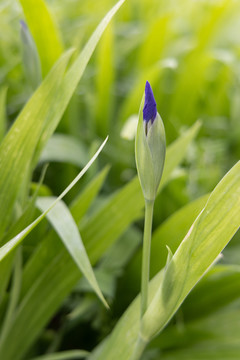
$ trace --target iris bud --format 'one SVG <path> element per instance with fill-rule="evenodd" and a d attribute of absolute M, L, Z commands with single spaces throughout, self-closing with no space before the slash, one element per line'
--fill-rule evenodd
<path fill-rule="evenodd" d="M 166 142 L 164 126 L 161 118 L 157 111 L 156 102 L 149 82 L 147 80 L 145 88 L 145 96 L 140 107 L 138 125 L 135 144 L 135 155 L 138 174 L 144 197 L 147 201 L 154 201 L 156 197 L 163 171 L 166 149 Z"/>

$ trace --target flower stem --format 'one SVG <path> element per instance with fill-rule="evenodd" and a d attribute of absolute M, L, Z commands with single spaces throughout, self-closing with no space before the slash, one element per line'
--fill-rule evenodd
<path fill-rule="evenodd" d="M 133 360 L 139 360 L 148 342 L 142 338 L 141 333 L 142 319 L 144 314 L 147 309 L 148 303 L 148 289 L 149 283 L 150 261 L 151 240 L 152 232 L 152 221 L 153 215 L 154 201 L 145 200 L 145 218 L 144 229 L 143 246 L 142 265 L 141 288 L 141 304 L 140 323 L 140 327 L 137 341 L 130 359 Z"/>
<path fill-rule="evenodd" d="M 143 246 L 142 265 L 141 288 L 141 320 L 147 308 L 148 302 L 148 287 L 149 281 L 150 259 L 151 242 L 152 228 L 152 221 L 153 215 L 154 201 L 145 200 L 145 218 L 144 231 Z"/>

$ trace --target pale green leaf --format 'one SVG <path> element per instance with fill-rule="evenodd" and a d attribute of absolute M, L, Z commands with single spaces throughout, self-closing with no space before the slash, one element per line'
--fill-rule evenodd
<path fill-rule="evenodd" d="M 159 289 L 145 314 L 143 321 L 143 334 L 147 339 L 151 338 L 161 331 L 166 324 L 171 318 L 193 287 L 200 279 L 208 269 L 238 229 L 240 224 L 239 216 L 240 194 L 240 162 L 238 162 L 226 175 L 217 186 L 210 196 L 206 205 L 193 224 L 185 238 L 182 242 L 168 266 L 162 283 L 159 287 Z"/>
<path fill-rule="evenodd" d="M 210 346 L 205 345 L 198 348 L 192 349 L 191 350 L 185 349 L 177 351 L 173 351 L 168 354 L 161 356 L 161 360 L 177 360 L 175 359 L 182 360 L 239 360 L 240 346 L 236 345 L 237 346 L 230 345 L 226 346 L 221 344 L 221 340 L 216 342 L 214 345 Z M 239 314 L 235 314 L 235 316 L 239 316 Z"/>
<path fill-rule="evenodd" d="M 228 338 L 232 336 L 226 326 L 222 327 L 220 323 L 220 313 L 225 312 L 226 307 L 231 307 L 238 303 L 240 298 L 239 294 L 240 282 L 240 266 L 225 266 L 217 265 L 212 268 L 194 288 L 185 300 L 175 318 L 175 322 L 173 322 L 155 339 L 151 343 L 150 347 L 157 347 L 162 350 L 175 349 L 182 347 L 186 348 L 194 343 L 199 343 L 205 339 L 210 339 L 209 332 L 210 328 L 214 329 L 209 319 L 213 318 L 217 322 L 219 320 L 216 330 L 222 332 L 222 335 L 226 334 Z M 193 330 L 193 327 L 202 327 L 200 331 Z M 204 326 L 202 324 L 210 322 Z"/>
<path fill-rule="evenodd" d="M 86 148 L 77 139 L 72 136 L 64 134 L 54 134 L 49 140 L 44 149 L 38 162 L 63 162 L 70 163 L 79 167 L 83 167 L 86 162 L 87 162 L 88 156 Z"/>
<path fill-rule="evenodd" d="M 40 58 L 42 66 L 42 71 L 44 76 L 47 74 L 53 65 L 63 52 L 63 47 L 59 32 L 52 16 L 50 13 L 44 0 L 18 0 L 21 4 L 29 27 L 36 44 Z"/>
<path fill-rule="evenodd" d="M 97 54 L 97 66 L 98 70 L 96 76 L 96 84 L 97 92 L 96 97 L 95 114 L 94 118 L 96 122 L 97 133 L 100 135 L 103 135 L 109 132 L 109 121 L 111 112 L 113 108 L 113 85 L 115 65 L 114 66 L 113 51 L 114 35 L 112 26 L 109 26 L 105 32 L 101 41 L 99 47 Z"/>
<path fill-rule="evenodd" d="M 40 84 L 42 80 L 42 74 L 40 61 L 36 46 L 28 27 L 25 22 L 21 21 L 21 29 L 22 53 L 22 61 L 25 74 L 27 82 L 31 86 L 32 90 L 35 90 Z"/>
<path fill-rule="evenodd" d="M 14 267 L 13 280 L 11 287 L 10 299 L 8 305 L 8 307 L 6 312 L 1 330 L 0 339 L 0 348 L 1 346 L 2 341 L 3 342 L 6 335 L 7 334 L 12 322 L 13 322 L 14 316 L 15 311 L 18 303 L 21 286 L 22 270 L 22 256 L 21 249 L 18 249 L 17 253 L 16 254 Z"/>
<path fill-rule="evenodd" d="M 23 109 L 6 136 L 2 142 L 0 148 L 0 211 L 1 215 L 0 230 L 0 237 L 9 223 L 14 204 L 18 195 L 21 186 L 30 168 L 31 161 L 45 122 L 48 123 L 53 111 L 57 111 L 57 104 L 56 99 L 63 76 L 70 56 L 72 52 L 66 52 L 46 78 L 40 87 L 36 91 Z"/>
<path fill-rule="evenodd" d="M 64 351 L 57 353 L 53 353 L 32 358 L 31 360 L 64 360 L 81 359 L 87 357 L 89 354 L 90 353 L 84 350 L 71 350 L 69 351 Z"/>
<path fill-rule="evenodd" d="M 167 149 L 165 162 L 162 179 L 161 178 L 160 188 L 164 185 L 165 185 L 168 180 L 169 182 L 169 178 L 172 172 L 176 167 L 182 160 L 186 152 L 187 147 L 188 147 L 191 142 L 196 136 L 201 126 L 201 122 L 197 121 L 192 127 L 170 145 Z"/>
<path fill-rule="evenodd" d="M 18 246 L 29 233 L 34 229 L 36 225 L 40 223 L 49 212 L 71 189 L 79 180 L 89 168 L 91 165 L 95 160 L 101 151 L 105 144 L 108 138 L 107 137 L 95 154 L 87 164 L 82 170 L 70 184 L 60 195 L 57 199 L 53 201 L 51 205 L 34 221 L 17 235 L 3 246 L 0 249 L 0 262 Z"/>
<path fill-rule="evenodd" d="M 12 265 L 14 258 L 14 254 L 11 254 L 11 255 L 4 259 L 0 264 L 0 305 L 2 301 L 11 275 Z"/>
<path fill-rule="evenodd" d="M 202 319 L 194 320 L 183 325 L 182 330 L 177 329 L 177 326 L 166 329 L 166 333 L 161 340 L 160 349 L 163 344 L 163 350 L 161 353 L 161 358 L 165 360 L 181 359 L 196 360 L 204 360 L 217 359 L 225 360 L 238 359 L 240 351 L 239 335 L 240 331 L 239 315 L 239 299 L 236 303 L 229 306 Z M 173 341 L 172 345 L 168 342 L 168 347 L 164 348 L 164 339 L 171 339 L 172 336 Z"/>
<path fill-rule="evenodd" d="M 104 182 L 109 171 L 109 166 L 106 166 L 100 173 L 89 182 L 84 190 L 76 197 L 75 198 L 71 205 L 71 213 L 73 217 L 78 224 L 82 218 L 87 211 L 92 202 L 98 193 Z"/>
<path fill-rule="evenodd" d="M 168 14 L 163 16 L 162 12 L 161 15 L 154 18 L 150 25 L 147 29 L 148 32 L 143 40 L 141 48 L 141 52 L 139 56 L 139 61 L 141 68 L 148 68 L 155 63 L 157 63 L 162 56 L 162 51 L 163 53 L 164 48 L 168 43 L 167 41 L 170 36 L 171 32 L 170 25 L 170 21 L 172 18 L 173 14 Z M 161 33 L 161 37 L 159 37 L 159 33 Z"/>
<path fill-rule="evenodd" d="M 78 229 L 76 224 L 67 206 L 60 200 L 51 210 L 46 216 L 53 226 L 70 254 L 72 258 L 80 270 L 84 275 L 104 305 L 108 308 L 108 306 L 99 286 L 95 276 L 89 260 Z M 50 207 L 55 200 L 55 198 L 51 197 L 41 197 L 43 198 L 38 198 L 36 204 L 39 209 L 44 212 Z"/>
<path fill-rule="evenodd" d="M 217 265 L 206 274 L 189 295 L 184 302 L 181 308 L 184 313 L 184 321 L 192 321 L 199 318 L 205 317 L 212 313 L 217 311 L 240 297 L 240 267 L 238 266 Z"/>
<path fill-rule="evenodd" d="M 2 87 L 0 90 L 0 142 L 1 142 L 5 134 L 7 126 L 6 121 L 7 123 L 6 112 L 6 103 L 7 89 L 6 87 Z"/>

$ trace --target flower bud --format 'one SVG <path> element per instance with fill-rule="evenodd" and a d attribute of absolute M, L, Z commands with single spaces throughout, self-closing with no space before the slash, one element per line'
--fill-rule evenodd
<path fill-rule="evenodd" d="M 151 87 L 147 80 L 145 88 L 145 92 L 144 107 L 143 104 L 143 100 L 140 108 L 138 125 L 135 144 L 135 153 L 138 175 L 145 199 L 151 201 L 155 200 L 162 175 L 165 158 L 166 146 L 166 142 L 164 126 L 161 118 L 157 111 L 156 103 L 154 97 Z"/>
<path fill-rule="evenodd" d="M 21 29 L 22 52 L 24 70 L 28 81 L 30 84 L 33 90 L 35 90 L 41 82 L 42 78 L 41 71 L 41 66 L 39 57 L 35 43 L 29 30 L 26 23 L 22 20 L 20 21 Z"/>

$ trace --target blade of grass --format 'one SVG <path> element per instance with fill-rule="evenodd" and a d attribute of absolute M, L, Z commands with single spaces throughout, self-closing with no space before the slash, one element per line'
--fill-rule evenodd
<path fill-rule="evenodd" d="M 60 195 L 39 217 L 28 226 L 12 239 L 10 241 L 0 248 L 0 262 L 18 246 L 30 232 L 34 229 L 36 225 L 40 223 L 50 211 L 71 189 L 79 180 L 85 173 L 98 156 L 104 146 L 105 145 L 108 138 L 107 137 L 95 154 L 87 164 L 77 176 Z"/>
<path fill-rule="evenodd" d="M 109 307 L 102 293 L 95 276 L 89 260 L 78 229 L 76 224 L 67 206 L 60 200 L 51 210 L 46 216 L 58 234 L 67 249 L 73 260 L 84 275 L 101 301 L 107 308 Z M 52 197 L 43 197 L 37 199 L 37 207 L 43 212 L 47 210 L 56 199 Z"/>

